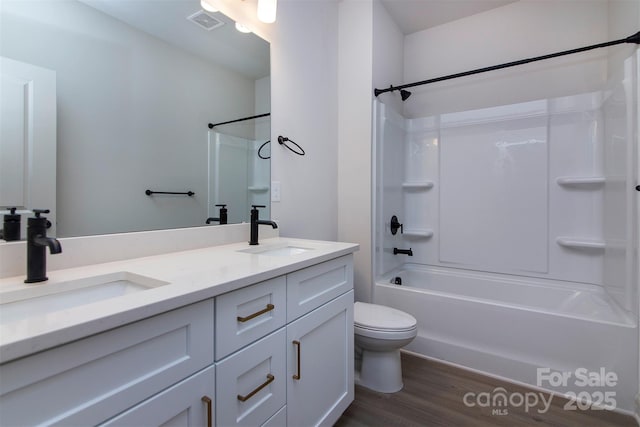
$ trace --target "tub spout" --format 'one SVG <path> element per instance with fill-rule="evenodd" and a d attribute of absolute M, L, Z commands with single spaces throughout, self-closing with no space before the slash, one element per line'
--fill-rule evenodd
<path fill-rule="evenodd" d="M 413 253 L 411 248 L 407 249 L 399 249 L 394 247 L 393 250 L 393 254 L 396 255 L 401 254 L 411 256 L 413 256 Z"/>

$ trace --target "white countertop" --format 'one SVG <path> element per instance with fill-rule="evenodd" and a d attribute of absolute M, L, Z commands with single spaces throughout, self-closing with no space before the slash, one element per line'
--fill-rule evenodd
<path fill-rule="evenodd" d="M 7 292 L 23 289 L 48 286 L 79 279 L 124 271 L 170 283 L 159 287 L 45 314 L 33 313 L 26 319 L 3 323 L 0 327 L 0 364 L 5 362 L 148 317 L 250 285 L 344 255 L 350 254 L 358 249 L 357 244 L 286 238 L 262 239 L 259 247 L 251 247 L 245 242 L 87 266 L 47 272 L 49 281 L 33 284 L 24 284 L 24 275 L 0 279 L 0 305 Z M 271 256 L 238 252 L 244 249 L 287 245 L 313 249 L 299 254 L 287 256 Z"/>

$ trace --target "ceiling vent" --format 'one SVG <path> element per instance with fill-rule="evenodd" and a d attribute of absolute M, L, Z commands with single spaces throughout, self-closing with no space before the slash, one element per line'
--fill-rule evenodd
<path fill-rule="evenodd" d="M 203 10 L 201 10 L 189 16 L 187 19 L 198 25 L 200 27 L 208 31 L 210 31 L 225 24 L 221 21 Z"/>

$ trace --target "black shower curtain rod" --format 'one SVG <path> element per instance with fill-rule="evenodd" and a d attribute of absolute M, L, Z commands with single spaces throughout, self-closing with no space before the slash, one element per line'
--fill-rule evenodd
<path fill-rule="evenodd" d="M 449 75 L 397 86 L 391 86 L 385 89 L 374 89 L 374 93 L 376 97 L 381 94 L 386 92 L 390 92 L 398 90 L 402 91 L 407 88 L 433 83 L 486 72 L 510 67 L 547 59 L 586 51 L 625 43 L 631 43 L 640 44 L 640 31 L 626 38 L 617 40 L 564 51 L 546 55 L 510 62 L 502 64 Z M 410 96 L 410 92 L 405 91 L 402 94 L 402 99 L 405 100 Z"/>
<path fill-rule="evenodd" d="M 270 113 L 267 113 L 263 114 L 247 117 L 229 121 L 218 123 L 213 124 L 211 123 L 208 124 L 209 129 L 211 129 L 216 126 L 221 125 L 239 122 L 263 117 L 270 116 Z"/>

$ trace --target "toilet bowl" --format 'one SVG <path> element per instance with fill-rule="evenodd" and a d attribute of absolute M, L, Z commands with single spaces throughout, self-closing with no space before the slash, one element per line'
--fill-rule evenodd
<path fill-rule="evenodd" d="M 356 351 L 361 354 L 360 367 L 355 376 L 357 384 L 379 392 L 392 393 L 401 390 L 403 386 L 400 355 L 400 348 L 410 343 L 417 336 L 417 323 L 414 317 L 399 310 L 384 306 L 360 302 L 354 302 L 354 336 Z"/>

